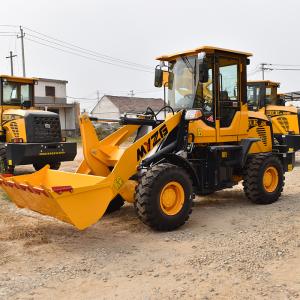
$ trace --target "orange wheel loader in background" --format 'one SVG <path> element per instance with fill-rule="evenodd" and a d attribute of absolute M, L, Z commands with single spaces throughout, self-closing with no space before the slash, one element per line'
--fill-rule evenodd
<path fill-rule="evenodd" d="M 250 110 L 259 111 L 267 115 L 271 121 L 272 125 L 275 142 L 289 147 L 297 151 L 300 149 L 300 112 L 295 106 L 285 106 L 285 102 L 279 94 L 277 90 L 280 85 L 279 83 L 267 80 L 259 80 L 257 81 L 248 81 L 247 85 L 248 97 L 248 106 Z"/>
<path fill-rule="evenodd" d="M 32 164 L 37 171 L 49 163 L 51 169 L 59 169 L 61 161 L 71 161 L 75 158 L 77 151 L 76 143 L 64 142 L 62 136 L 59 115 L 53 112 L 34 109 L 35 102 L 34 86 L 37 81 L 35 78 L 27 78 L 3 75 L 0 75 L 0 172 L 7 173 L 13 173 L 16 165 L 21 165 Z"/>
<path fill-rule="evenodd" d="M 284 173 L 293 169 L 296 153 L 284 145 L 273 144 L 272 124 L 264 113 L 248 110 L 247 99 L 247 67 L 251 54 L 213 47 L 204 46 L 196 49 L 159 57 L 160 64 L 155 70 L 155 86 L 168 88 L 168 105 L 164 109 L 169 111 L 164 121 L 159 119 L 150 107 L 142 114 L 136 116 L 126 115 L 119 121 L 124 126 L 99 142 L 91 121 L 87 115 L 80 116 L 80 126 L 82 139 L 84 158 L 76 173 L 71 173 L 51 170 L 47 167 L 33 174 L 1 178 L 0 184 L 16 205 L 49 215 L 83 229 L 97 222 L 109 207 L 116 209 L 121 207 L 124 200 L 133 203 L 138 216 L 145 224 L 157 230 L 173 230 L 184 224 L 191 214 L 194 195 L 207 193 L 232 187 L 242 181 L 245 193 L 249 200 L 257 204 L 269 204 L 278 200 L 282 192 L 284 184 Z M 129 146 L 126 142 L 130 136 L 135 136 L 135 140 Z"/>

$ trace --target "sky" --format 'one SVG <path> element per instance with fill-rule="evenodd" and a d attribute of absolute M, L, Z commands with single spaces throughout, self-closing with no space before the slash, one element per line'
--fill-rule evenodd
<path fill-rule="evenodd" d="M 139 0 L 63 0 L 57 1 L 42 0 L 11 0 L 2 3 L 0 25 L 11 25 L 11 27 L 0 26 L 0 74 L 10 74 L 10 64 L 7 58 L 9 51 L 13 51 L 17 56 L 14 60 L 15 75 L 22 75 L 21 45 L 15 34 L 22 25 L 25 33 L 25 46 L 26 76 L 31 77 L 41 77 L 68 80 L 67 93 L 71 102 L 76 98 L 86 98 L 81 100 L 81 107 L 89 110 L 95 105 L 98 91 L 100 96 L 104 94 L 128 95 L 132 89 L 137 97 L 162 97 L 162 91 L 153 86 L 154 76 L 153 71 L 157 63 L 155 57 L 161 55 L 194 48 L 203 45 L 210 45 L 254 53 L 249 67 L 248 65 L 249 79 L 261 79 L 260 63 L 282 64 L 300 68 L 300 48 L 298 15 L 300 10 L 300 1 L 294 0 L 216 0 L 212 1 L 192 0 L 153 0 L 149 1 Z M 264 78 L 281 82 L 281 92 L 300 91 L 300 71 L 267 71 Z M 128 68 L 124 68 L 124 60 L 131 64 L 125 63 Z M 53 47 L 70 52 L 64 52 Z"/>

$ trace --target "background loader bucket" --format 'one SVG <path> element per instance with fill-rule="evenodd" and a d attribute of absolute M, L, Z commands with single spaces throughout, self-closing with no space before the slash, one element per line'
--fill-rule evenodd
<path fill-rule="evenodd" d="M 8 194 L 10 198 L 18 207 L 27 208 L 45 215 L 51 216 L 73 225 L 79 229 L 84 229 L 98 221 L 105 212 L 108 205 L 115 196 L 112 186 L 107 177 L 94 176 L 81 174 L 76 174 L 51 170 L 47 166 L 41 170 L 32 174 L 9 177 L 1 177 L 0 182 L 2 189 Z"/>

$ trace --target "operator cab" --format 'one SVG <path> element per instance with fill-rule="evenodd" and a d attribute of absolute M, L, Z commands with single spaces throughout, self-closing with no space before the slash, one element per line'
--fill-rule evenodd
<path fill-rule="evenodd" d="M 173 109 L 178 110 L 184 109 L 187 110 L 196 109 L 201 110 L 203 116 L 202 121 L 208 126 L 215 129 L 220 132 L 213 135 L 218 136 L 226 135 L 229 140 L 240 134 L 246 134 L 248 122 L 247 116 L 243 113 L 243 119 L 240 118 L 242 111 L 247 110 L 246 71 L 246 65 L 250 63 L 248 57 L 253 54 L 208 46 L 204 46 L 198 48 L 170 55 L 164 55 L 157 58 L 161 63 L 156 69 L 155 86 L 160 88 L 163 84 L 168 90 L 168 103 Z"/>
<path fill-rule="evenodd" d="M 248 81 L 247 84 L 247 98 L 249 110 L 257 111 L 269 105 L 282 105 L 282 102 L 280 98 L 277 93 L 277 91 L 278 87 L 279 89 L 280 83 L 267 80 L 261 80 L 257 81 Z"/>
<path fill-rule="evenodd" d="M 34 85 L 37 79 L 31 78 L 26 78 L 11 76 L 4 75 L 0 75 L 0 79 L 1 105 L 4 110 L 12 106 L 15 107 L 25 108 L 29 108 L 34 106 Z"/>

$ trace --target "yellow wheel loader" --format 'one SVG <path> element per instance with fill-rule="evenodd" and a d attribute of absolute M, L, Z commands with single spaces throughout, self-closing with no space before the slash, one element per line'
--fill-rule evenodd
<path fill-rule="evenodd" d="M 267 80 L 259 80 L 257 81 L 248 81 L 247 85 L 248 105 L 249 109 L 255 111 L 259 111 L 267 115 L 271 121 L 275 140 L 278 144 L 284 144 L 296 151 L 300 150 L 300 112 L 295 106 L 285 106 L 285 102 L 282 96 L 278 94 L 277 90 L 280 85 L 279 83 Z"/>
<path fill-rule="evenodd" d="M 233 187 L 242 180 L 245 193 L 249 200 L 258 204 L 269 204 L 277 201 L 282 192 L 284 184 L 284 173 L 292 170 L 295 162 L 295 153 L 283 145 L 273 145 L 272 124 L 262 112 L 248 111 L 247 100 L 247 65 L 252 54 L 206 46 L 192 50 L 158 57 L 161 62 L 155 72 L 155 86 L 168 88 L 168 99 L 169 105 L 163 108 L 169 112 L 164 120 L 160 120 L 155 112 L 150 108 L 138 115 L 126 115 L 120 119 L 121 128 L 99 142 L 90 118 L 86 115 L 80 116 L 80 126 L 82 139 L 84 158 L 76 173 L 70 173 L 52 170 L 46 167 L 34 174 L 0 178 L 0 184 L 15 204 L 56 218 L 71 224 L 80 229 L 84 229 L 98 221 L 110 206 L 110 211 L 120 208 L 124 201 L 133 203 L 138 216 L 142 222 L 157 230 L 174 230 L 188 221 L 194 196 Z M 128 137 L 136 137 L 130 145 Z"/>
<path fill-rule="evenodd" d="M 34 86 L 38 79 L 17 77 L 4 75 L 0 75 L 0 167 L 2 173 L 13 173 L 15 165 L 19 165 L 32 164 L 38 170 L 49 164 L 52 169 L 58 169 L 61 161 L 73 160 L 77 154 L 76 143 L 69 143 L 63 142 L 61 131 L 59 116 L 53 112 L 37 110 L 33 109 L 34 105 Z"/>

